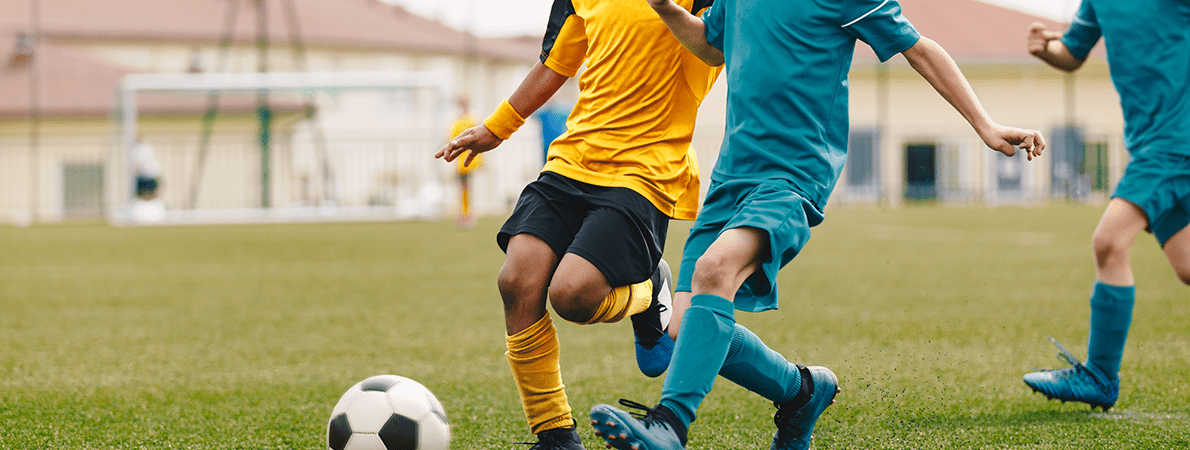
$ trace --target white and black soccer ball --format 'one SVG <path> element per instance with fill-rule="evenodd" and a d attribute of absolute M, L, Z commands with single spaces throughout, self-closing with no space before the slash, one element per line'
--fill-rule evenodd
<path fill-rule="evenodd" d="M 404 377 L 392 375 L 378 375 L 364 380 L 351 387 L 340 399 L 332 411 L 327 432 L 327 447 L 332 450 L 445 450 L 449 447 L 450 427 L 442 405 L 430 391 L 418 382 Z"/>

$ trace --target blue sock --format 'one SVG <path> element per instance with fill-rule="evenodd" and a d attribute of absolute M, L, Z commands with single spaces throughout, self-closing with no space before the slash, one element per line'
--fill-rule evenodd
<path fill-rule="evenodd" d="M 1090 301 L 1091 309 L 1088 349 L 1088 361 L 1113 380 L 1118 378 L 1125 343 L 1132 318 L 1132 312 L 1135 299 L 1135 286 L 1115 286 L 1096 281 Z"/>
<path fill-rule="evenodd" d="M 695 420 L 697 407 L 711 390 L 716 377 L 726 358 L 732 339 L 735 324 L 733 303 L 725 298 L 707 294 L 692 296 L 691 306 L 684 314 L 670 367 L 663 384 L 661 404 L 671 410 L 687 428 Z"/>
<path fill-rule="evenodd" d="M 769 348 L 752 332 L 741 325 L 736 323 L 727 357 L 719 374 L 731 381 L 774 402 L 784 402 L 793 398 L 801 389 L 801 375 L 796 365 L 789 362 L 779 353 Z"/>

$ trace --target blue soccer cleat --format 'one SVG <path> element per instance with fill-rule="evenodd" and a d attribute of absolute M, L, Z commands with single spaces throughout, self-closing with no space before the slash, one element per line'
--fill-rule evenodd
<path fill-rule="evenodd" d="M 658 377 L 667 370 L 673 353 L 674 342 L 667 333 L 672 310 L 672 298 L 673 276 L 668 264 L 662 258 L 652 277 L 652 301 L 648 309 L 631 317 L 635 339 L 635 349 L 637 364 L 642 373 L 649 377 Z"/>
<path fill-rule="evenodd" d="M 802 383 L 813 382 L 813 393 L 808 403 L 796 409 L 790 409 L 787 403 L 773 403 L 777 408 L 774 418 L 774 423 L 778 426 L 769 450 L 801 450 L 808 449 L 811 442 L 813 429 L 818 419 L 828 406 L 832 405 L 837 394 L 841 392 L 836 375 L 826 367 L 816 366 L 811 366 L 802 371 L 803 376 Z M 804 377 L 808 372 L 811 377 Z"/>
<path fill-rule="evenodd" d="M 1092 409 L 1099 406 L 1105 412 L 1117 402 L 1119 391 L 1119 379 L 1113 380 L 1093 365 L 1081 362 L 1072 354 L 1054 339 L 1049 338 L 1061 351 L 1058 357 L 1073 366 L 1065 369 L 1046 370 L 1025 374 L 1022 379 L 1033 391 L 1042 393 L 1049 399 L 1056 399 L 1063 402 L 1070 401 L 1089 403 Z"/>
<path fill-rule="evenodd" d="M 661 405 L 651 409 L 639 403 L 621 399 L 621 405 L 646 411 L 642 414 L 631 414 L 610 405 L 600 404 L 593 407 L 590 413 L 591 423 L 595 430 L 595 434 L 605 440 L 607 447 L 622 450 L 683 450 L 686 439 L 686 429 L 669 409 Z"/>

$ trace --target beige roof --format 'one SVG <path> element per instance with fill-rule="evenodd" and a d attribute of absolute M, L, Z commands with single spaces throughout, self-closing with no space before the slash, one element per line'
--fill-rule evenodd
<path fill-rule="evenodd" d="M 974 0 L 899 0 L 904 14 L 921 34 L 939 43 L 955 59 L 961 62 L 1038 62 L 1026 51 L 1026 38 L 1030 24 L 1034 22 L 1045 23 L 1050 30 L 1065 31 L 1066 25 L 1036 16 Z M 867 45 L 860 43 L 857 47 L 856 60 L 875 60 L 875 55 Z"/>
<path fill-rule="evenodd" d="M 494 39 L 469 39 L 466 34 L 437 21 L 418 16 L 400 7 L 375 0 L 266 0 L 267 27 L 272 45 L 279 47 L 288 45 L 291 35 L 286 5 L 293 5 L 302 38 L 309 46 L 384 49 L 450 54 L 463 54 L 471 42 L 480 55 L 501 59 L 534 60 L 540 53 L 540 36 Z M 234 6 L 236 11 L 235 39 L 242 43 L 254 42 L 257 26 L 255 0 L 51 0 L 40 2 L 41 30 L 48 40 L 67 40 L 74 39 L 216 42 L 221 38 L 228 13 Z M 1030 59 L 1023 47 L 1028 24 L 1038 20 L 1056 30 L 1065 29 L 1064 25 L 1042 18 L 974 0 L 900 0 L 905 14 L 922 33 L 943 45 L 955 59 L 1005 61 Z M 11 36 L 28 27 L 29 1 L 0 0 L 0 34 Z M 872 58 L 871 50 L 861 44 L 857 57 Z"/>
<path fill-rule="evenodd" d="M 38 50 L 39 76 L 36 82 L 38 94 L 40 115 L 47 118 L 68 117 L 106 116 L 113 111 L 116 88 L 124 76 L 135 72 L 105 63 L 81 51 L 43 43 Z M 23 117 L 29 114 L 31 91 L 30 62 L 13 57 L 17 39 L 0 35 L 0 98 L 0 117 Z M 205 110 L 207 102 L 204 96 L 165 96 L 141 95 L 139 109 L 142 114 L 196 114 Z M 220 110 L 224 112 L 247 112 L 255 109 L 255 99 L 245 95 L 227 95 L 220 99 Z M 293 100 L 275 99 L 269 105 L 281 113 L 300 110 L 301 106 Z"/>
<path fill-rule="evenodd" d="M 236 16 L 233 38 L 242 43 L 255 42 L 257 29 L 255 0 L 51 0 L 38 2 L 42 34 L 50 41 L 78 39 L 95 40 L 142 40 L 217 43 L 223 35 L 226 19 L 234 6 Z M 292 5 L 303 40 L 309 46 L 384 49 L 461 55 L 468 49 L 468 35 L 439 22 L 416 15 L 400 7 L 373 0 L 266 0 L 267 29 L 271 44 L 278 47 L 289 45 L 292 30 L 286 5 Z M 478 55 L 501 59 L 533 60 L 540 51 L 540 41 L 526 45 L 527 41 L 500 39 L 473 39 Z M 4 0 L 0 2 L 0 34 L 11 35 L 28 28 L 29 1 Z"/>
<path fill-rule="evenodd" d="M 42 41 L 38 47 L 40 106 L 43 117 L 108 115 L 112 109 L 114 92 L 122 77 L 135 71 L 116 66 L 69 47 L 70 41 L 155 41 L 215 44 L 223 37 L 224 25 L 234 5 L 236 17 L 233 37 L 241 44 L 256 41 L 256 18 L 255 0 L 48 0 L 38 2 Z M 540 51 L 540 38 L 472 39 L 461 31 L 376 0 L 266 0 L 270 45 L 288 50 L 292 31 L 285 6 L 292 4 L 304 43 L 312 47 L 405 51 L 439 54 L 464 54 L 470 44 L 485 58 L 532 61 Z M 29 29 L 29 1 L 0 0 L 0 87 L 0 116 L 27 116 L 30 91 L 29 66 L 14 59 L 16 36 Z M 193 113 L 204 110 L 206 103 L 202 98 L 164 98 L 142 95 L 141 113 Z M 223 111 L 248 111 L 255 106 L 251 98 L 229 96 L 220 102 Z M 273 102 L 276 108 L 293 111 L 297 106 L 294 102 Z"/>
<path fill-rule="evenodd" d="M 41 31 L 46 38 L 40 46 L 41 80 L 41 105 L 44 116 L 101 115 L 110 113 L 114 90 L 123 76 L 134 72 L 103 62 L 87 54 L 58 44 L 75 39 L 96 40 L 218 42 L 231 2 L 239 2 L 234 38 L 246 43 L 255 39 L 255 11 L 250 0 L 49 0 L 40 2 Z M 439 22 L 411 14 L 404 9 L 374 0 L 267 0 L 268 29 L 274 45 L 287 45 L 290 31 L 281 5 L 293 2 L 307 46 L 412 50 L 433 53 L 462 54 L 468 40 L 466 35 Z M 1025 50 L 1025 35 L 1030 22 L 1039 21 L 1058 31 L 1066 28 L 1062 24 L 973 0 L 900 0 L 905 13 L 922 34 L 936 40 L 959 62 L 1033 62 Z M 29 109 L 28 67 L 12 62 L 16 34 L 27 29 L 29 2 L 4 0 L 0 2 L 0 87 L 0 116 L 24 116 Z M 540 36 L 475 40 L 479 53 L 486 57 L 531 60 L 540 52 Z M 199 112 L 205 104 L 200 98 L 166 102 L 146 97 L 142 112 Z M 249 98 L 224 102 L 225 110 L 251 110 Z M 857 45 L 857 61 L 875 59 L 869 47 Z"/>

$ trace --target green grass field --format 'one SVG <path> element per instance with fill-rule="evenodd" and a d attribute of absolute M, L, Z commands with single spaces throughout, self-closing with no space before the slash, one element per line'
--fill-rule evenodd
<path fill-rule="evenodd" d="M 439 396 L 453 424 L 454 449 L 513 449 L 516 441 L 531 441 L 504 356 L 502 316 L 494 279 L 503 258 L 492 237 L 502 220 L 490 217 L 471 230 L 457 230 L 448 222 L 117 228 L 97 224 L 0 228 L 0 448 L 188 448 L 321 448 L 330 410 L 343 391 L 365 377 L 389 372 L 419 380 Z M 1151 236 L 1141 236 L 1132 256 L 1139 287 L 1134 322 L 1125 356 L 1121 400 L 1108 414 L 1048 400 L 1026 388 L 1019 376 L 1035 368 L 1059 367 L 1048 334 L 1084 357 L 1093 266 L 1088 242 L 1101 208 L 1082 206 L 984 209 L 913 206 L 899 210 L 832 210 L 802 255 L 780 274 L 781 311 L 737 316 L 773 347 L 795 362 L 829 366 L 839 375 L 843 391 L 818 424 L 814 449 L 1190 449 L 1190 288 L 1180 285 Z M 556 320 L 563 349 L 563 377 L 587 448 L 603 447 L 586 423 L 589 407 L 626 397 L 651 405 L 660 395 L 661 379 L 646 379 L 635 370 L 630 324 L 580 326 Z M 691 431 L 691 449 L 764 449 L 772 434 L 772 405 L 720 378 Z M 676 266 L 688 223 L 676 222 L 670 235 L 667 259 Z"/>

